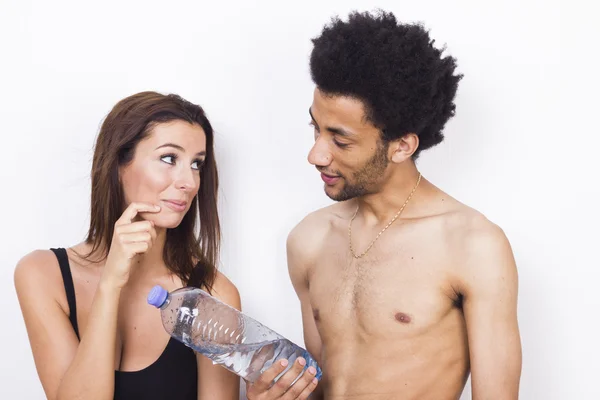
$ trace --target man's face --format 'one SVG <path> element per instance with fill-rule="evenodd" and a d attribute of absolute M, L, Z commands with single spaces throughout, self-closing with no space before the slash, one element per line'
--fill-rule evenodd
<path fill-rule="evenodd" d="M 383 143 L 379 129 L 366 119 L 363 102 L 352 98 L 339 96 L 330 96 L 315 88 L 313 102 L 309 110 L 311 117 L 311 124 L 314 128 L 315 143 L 308 155 L 308 161 L 318 169 L 325 184 L 325 191 L 328 197 L 336 201 L 343 201 L 373 193 L 377 190 L 378 184 L 385 179 L 385 174 L 388 163 L 388 145 Z"/>

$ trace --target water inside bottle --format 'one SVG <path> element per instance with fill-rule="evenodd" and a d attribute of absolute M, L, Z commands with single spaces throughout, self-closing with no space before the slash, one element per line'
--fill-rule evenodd
<path fill-rule="evenodd" d="M 177 304 L 174 316 L 171 308 L 171 315 L 165 321 L 169 331 L 184 344 L 213 361 L 213 364 L 220 364 L 236 373 L 249 382 L 254 382 L 275 362 L 281 359 L 287 359 L 289 363 L 285 370 L 276 377 L 276 381 L 289 370 L 298 357 L 303 357 L 306 361 L 305 370 L 312 365 L 317 371 L 317 379 L 321 379 L 321 372 L 316 363 L 306 350 L 302 349 L 280 335 L 250 318 L 241 317 L 234 309 L 227 307 L 206 306 L 202 304 L 194 304 L 187 307 Z M 294 380 L 294 382 L 302 376 L 301 372 Z"/>
<path fill-rule="evenodd" d="M 305 369 L 314 363 L 306 352 L 294 345 L 289 341 L 285 339 L 281 339 L 259 343 L 245 344 L 227 344 L 207 343 L 195 344 L 188 335 L 182 338 L 185 344 L 201 354 L 212 360 L 214 364 L 220 364 L 228 368 L 250 382 L 255 382 L 260 376 L 264 372 L 276 361 L 282 359 L 288 359 L 289 363 L 286 368 L 275 380 L 279 379 L 283 375 L 291 368 L 296 358 L 303 356 L 307 362 Z M 301 372 L 298 377 L 295 377 L 294 381 L 301 376 Z M 319 373 L 316 378 L 321 378 Z"/>

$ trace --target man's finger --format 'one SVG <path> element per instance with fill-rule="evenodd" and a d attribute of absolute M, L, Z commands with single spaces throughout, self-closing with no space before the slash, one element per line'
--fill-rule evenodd
<path fill-rule="evenodd" d="M 282 400 L 294 400 L 299 399 L 302 393 L 304 393 L 306 388 L 310 387 L 312 382 L 315 378 L 316 373 L 316 369 L 311 366 L 305 370 L 301 377 L 286 391 L 285 395 Z M 307 393 L 309 393 L 313 390 L 311 390 Z"/>
<path fill-rule="evenodd" d="M 311 393 L 316 389 L 318 383 L 318 379 L 312 374 L 308 374 L 308 371 L 305 371 L 304 375 L 308 375 L 313 378 L 312 379 L 297 398 L 296 399 L 300 400 L 304 400 L 308 398 Z"/>
<path fill-rule="evenodd" d="M 253 385 L 257 390 L 262 391 L 266 391 L 271 385 L 273 381 L 279 374 L 285 370 L 289 363 L 287 359 L 281 359 L 274 363 L 270 368 L 265 371 Z"/>
<path fill-rule="evenodd" d="M 273 386 L 268 392 L 278 399 L 280 395 L 281 396 L 289 389 L 291 385 L 294 381 L 301 373 L 306 364 L 306 360 L 302 357 L 298 357 L 293 365 Z"/>

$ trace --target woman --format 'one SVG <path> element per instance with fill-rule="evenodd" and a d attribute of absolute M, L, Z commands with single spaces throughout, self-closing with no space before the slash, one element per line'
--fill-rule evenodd
<path fill-rule="evenodd" d="M 48 399 L 174 399 L 231 400 L 239 398 L 239 378 L 173 339 L 164 331 L 157 310 L 146 303 L 147 292 L 158 283 L 170 291 L 187 285 L 203 288 L 233 307 L 240 309 L 240 298 L 236 287 L 216 269 L 220 237 L 220 227 L 217 209 L 218 178 L 213 145 L 213 130 L 202 108 L 175 95 L 144 92 L 123 99 L 113 108 L 103 123 L 96 143 L 92 169 L 91 217 L 88 234 L 84 242 L 67 249 L 37 250 L 21 259 L 15 271 L 15 284 L 40 380 Z M 260 399 L 276 399 L 285 394 L 276 391 L 279 385 L 250 385 L 249 397 Z M 304 398 L 314 389 L 305 376 L 291 388 L 304 394 L 289 398 Z M 277 362 L 261 382 L 282 370 L 284 366 Z M 282 381 L 291 383 L 292 376 L 288 372 Z M 295 374 L 302 366 L 294 365 Z M 199 224 L 199 235 L 194 234 Z"/>

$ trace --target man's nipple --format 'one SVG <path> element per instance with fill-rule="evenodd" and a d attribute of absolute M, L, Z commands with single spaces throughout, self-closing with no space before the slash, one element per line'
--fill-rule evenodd
<path fill-rule="evenodd" d="M 313 314 L 314 320 L 318 322 L 319 320 L 320 322 L 320 314 L 318 309 L 313 309 Z"/>
<path fill-rule="evenodd" d="M 409 315 L 401 312 L 399 312 L 395 314 L 395 319 L 399 322 L 407 324 L 411 322 L 411 319 Z"/>

